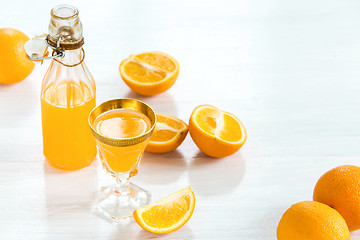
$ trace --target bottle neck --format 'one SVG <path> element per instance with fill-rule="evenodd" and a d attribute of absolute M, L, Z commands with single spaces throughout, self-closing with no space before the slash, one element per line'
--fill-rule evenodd
<path fill-rule="evenodd" d="M 83 52 L 80 47 L 79 49 L 71 50 L 66 50 L 65 52 L 65 56 L 62 58 L 57 58 L 57 60 L 61 63 L 68 65 L 75 65 L 79 63 L 83 60 Z"/>
<path fill-rule="evenodd" d="M 71 44 L 69 45 L 81 43 L 82 39 L 83 31 L 82 24 L 79 18 L 78 14 L 78 10 L 76 7 L 69 5 L 59 5 L 54 7 L 51 11 L 51 19 L 49 25 L 49 41 L 56 44 L 59 37 L 62 37 L 60 44 Z"/>

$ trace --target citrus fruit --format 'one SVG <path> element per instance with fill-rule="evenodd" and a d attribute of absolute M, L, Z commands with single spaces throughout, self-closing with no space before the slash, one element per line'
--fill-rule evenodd
<path fill-rule="evenodd" d="M 141 208 L 135 210 L 133 214 L 134 218 L 139 225 L 146 230 L 154 233 L 161 234 L 169 233 L 175 231 L 181 227 L 189 220 L 193 213 L 195 205 L 195 196 L 193 192 L 189 186 L 157 201 Z"/>
<path fill-rule="evenodd" d="M 348 165 L 344 165 L 335 168 L 325 173 L 318 181 L 315 187 L 313 195 L 313 199 L 316 201 L 321 202 L 337 210 L 343 217 L 347 223 L 350 231 L 352 231 L 360 229 L 360 167 Z"/>
<path fill-rule="evenodd" d="M 119 69 L 120 70 L 120 74 L 125 83 L 135 92 L 140 94 L 149 96 L 158 94 L 166 91 L 174 84 L 179 73 L 179 65 L 177 61 L 172 57 L 166 53 L 158 52 L 147 52 L 133 55 L 121 62 Z"/>
<path fill-rule="evenodd" d="M 223 157 L 236 153 L 242 146 L 246 139 L 246 132 L 245 128 L 238 118 L 232 114 L 209 105 L 200 105 L 194 109 L 191 115 L 189 123 L 189 131 L 193 140 L 200 150 L 211 157 Z"/>
<path fill-rule="evenodd" d="M 149 142 L 145 150 L 149 152 L 158 153 L 162 153 L 169 152 L 176 149 L 184 140 L 186 136 L 188 131 L 188 127 L 186 123 L 179 119 L 175 117 L 163 114 L 157 113 L 157 120 L 156 125 L 154 131 L 149 140 Z"/>
<path fill-rule="evenodd" d="M 179 70 L 179 64 L 174 58 L 167 54 L 160 52 L 147 52 L 135 55 L 132 55 L 128 58 L 121 62 L 119 69 L 121 77 L 128 86 L 134 91 L 139 94 L 146 95 L 155 95 L 163 92 L 169 89 L 175 82 L 177 78 Z"/>
<path fill-rule="evenodd" d="M 25 34 L 18 30 L 10 28 L 0 28 L 0 33 L 0 83 L 5 84 L 13 84 L 19 82 L 23 80 L 32 72 L 34 67 L 34 63 L 27 58 L 24 48 L 24 45 L 29 39 Z"/>
<path fill-rule="evenodd" d="M 277 239 L 280 240 L 350 240 L 350 234 L 345 221 L 341 215 L 334 209 L 324 204 L 314 201 L 304 201 L 292 205 L 283 215 L 278 225 L 277 232 Z"/>

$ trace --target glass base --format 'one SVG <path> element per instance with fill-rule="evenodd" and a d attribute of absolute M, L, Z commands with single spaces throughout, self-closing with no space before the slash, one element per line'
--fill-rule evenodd
<path fill-rule="evenodd" d="M 102 189 L 97 200 L 96 204 L 93 209 L 96 214 L 105 219 L 113 223 L 119 223 L 132 218 L 134 210 L 148 204 L 150 201 L 151 196 L 149 192 L 145 190 L 134 184 L 128 182 L 128 183 L 121 185 L 113 185 Z"/>

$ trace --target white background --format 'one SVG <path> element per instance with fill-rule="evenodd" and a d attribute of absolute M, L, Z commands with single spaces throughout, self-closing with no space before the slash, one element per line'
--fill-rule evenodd
<path fill-rule="evenodd" d="M 159 112 L 174 115 L 188 122 L 192 109 L 201 104 L 210 104 L 237 115 L 247 128 L 248 138 L 242 149 L 232 156 L 221 159 L 209 158 L 199 151 L 189 135 L 177 151 L 167 154 L 145 154 L 138 175 L 132 180 L 152 192 L 152 199 L 157 200 L 190 184 L 196 195 L 196 208 L 190 221 L 181 229 L 163 237 L 143 231 L 134 221 L 124 226 L 115 226 L 94 215 L 90 210 L 99 188 L 113 181 L 105 175 L 97 159 L 90 167 L 74 172 L 64 172 L 54 169 L 45 162 L 42 153 L 40 102 L 41 81 L 49 63 L 38 65 L 32 74 L 23 82 L 10 86 L 0 86 L 0 239 L 142 239 L 151 238 L 182 239 L 276 239 L 276 228 L 283 212 L 295 202 L 312 199 L 312 191 L 318 178 L 333 167 L 345 164 L 359 165 L 360 155 L 360 2 L 356 0 L 307 0 L 299 1 L 277 0 L 197 1 L 193 0 L 173 1 L 168 0 L 88 1 L 72 1 L 79 9 L 84 28 L 86 62 L 96 81 L 98 104 L 111 98 L 130 97 L 144 100 Z M 152 50 L 163 51 L 175 57 L 180 62 L 180 73 L 176 83 L 168 92 L 152 97 L 142 97 L 132 92 L 122 81 L 118 71 L 119 63 L 131 54 Z M 61 1 L 3 1 L 0 10 L 0 27 L 17 27 L 30 36 L 46 33 L 52 7 Z M 353 232 L 352 239 L 360 239 L 360 232 Z"/>

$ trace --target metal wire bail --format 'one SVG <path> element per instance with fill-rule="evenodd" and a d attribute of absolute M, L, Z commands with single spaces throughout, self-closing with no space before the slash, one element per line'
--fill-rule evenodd
<path fill-rule="evenodd" d="M 52 44 L 49 41 L 49 35 L 46 35 L 46 37 L 44 40 L 47 46 L 51 48 L 53 51 L 51 56 L 41 57 L 35 57 L 29 56 L 29 59 L 33 61 L 43 60 L 52 59 L 67 67 L 74 67 L 80 64 L 84 61 L 85 56 L 85 52 L 83 48 L 81 48 L 82 54 L 80 61 L 77 63 L 69 65 L 70 64 L 66 64 L 58 60 L 57 58 L 64 58 L 65 56 L 65 52 L 66 48 L 62 47 L 61 43 L 61 39 L 64 37 L 61 35 L 60 35 L 56 42 L 56 47 Z M 76 44 L 76 45 L 81 47 L 83 43 L 83 39 L 80 43 Z M 79 48 L 77 47 L 78 48 L 73 48 L 75 49 Z"/>
<path fill-rule="evenodd" d="M 34 61 L 43 60 L 51 59 L 55 59 L 59 57 L 61 58 L 65 57 L 65 51 L 60 47 L 60 43 L 62 36 L 60 35 L 57 41 L 57 45 L 55 49 L 52 45 L 51 46 L 48 42 L 48 34 L 47 36 L 44 40 L 48 47 L 49 47 L 54 50 L 52 56 L 42 57 L 33 57 L 29 56 L 30 60 Z"/>

